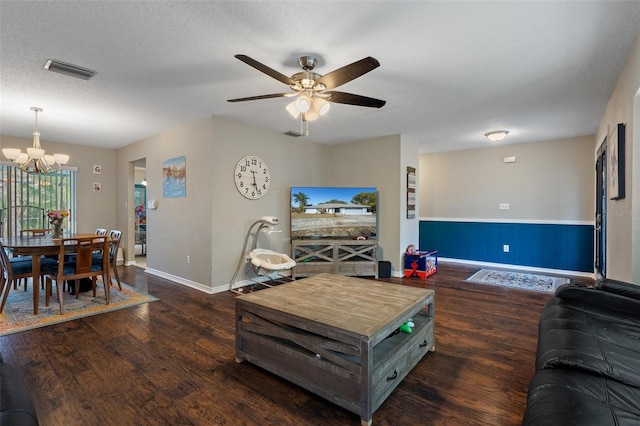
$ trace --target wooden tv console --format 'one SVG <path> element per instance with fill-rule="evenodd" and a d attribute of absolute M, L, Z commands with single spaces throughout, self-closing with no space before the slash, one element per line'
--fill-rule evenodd
<path fill-rule="evenodd" d="M 401 285 L 330 274 L 321 274 L 236 298 L 236 362 L 248 361 L 284 378 L 360 416 L 362 425 L 371 425 L 374 412 L 429 350 L 435 350 L 434 333 L 434 291 Z M 398 331 L 399 327 L 410 318 L 416 324 L 411 335 Z"/>
<path fill-rule="evenodd" d="M 378 241 L 372 239 L 368 240 L 326 239 L 293 239 L 292 244 L 292 257 L 296 264 L 292 273 L 293 278 L 307 277 L 322 273 L 329 273 L 353 276 L 373 276 L 378 279 L 378 262 L 377 255 Z"/>

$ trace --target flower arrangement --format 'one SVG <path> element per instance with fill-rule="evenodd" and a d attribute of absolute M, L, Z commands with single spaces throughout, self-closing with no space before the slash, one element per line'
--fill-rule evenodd
<path fill-rule="evenodd" d="M 51 210 L 47 212 L 47 216 L 49 219 L 50 224 L 54 225 L 58 225 L 62 223 L 63 219 L 69 216 L 69 212 L 65 210 Z"/>

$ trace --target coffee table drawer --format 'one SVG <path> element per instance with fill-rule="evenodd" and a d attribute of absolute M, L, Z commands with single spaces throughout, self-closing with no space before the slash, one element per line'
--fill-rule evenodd
<path fill-rule="evenodd" d="M 397 333 L 390 336 L 374 348 L 374 371 L 372 379 L 373 400 L 373 410 L 377 409 L 425 354 L 434 347 L 433 328 L 434 322 L 432 318 L 422 315 L 418 315 L 412 320 L 415 324 L 412 334 Z"/>

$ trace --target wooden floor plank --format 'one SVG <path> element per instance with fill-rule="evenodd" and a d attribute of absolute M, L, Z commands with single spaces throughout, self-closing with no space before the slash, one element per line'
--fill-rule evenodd
<path fill-rule="evenodd" d="M 137 267 L 120 267 L 121 280 L 160 298 L 156 302 L 38 329 L 0 337 L 0 349 L 6 361 L 14 363 L 24 376 L 42 425 L 134 424 L 179 425 L 358 425 L 359 417 L 301 388 L 246 362 L 235 363 L 235 293 L 209 295 L 145 273 Z M 436 351 L 425 356 L 374 414 L 373 425 L 520 425 L 525 406 L 527 386 L 533 374 L 538 322 L 543 305 L 551 295 L 463 282 L 479 268 L 464 265 L 440 263 L 438 273 L 424 280 L 391 278 L 382 280 L 392 283 L 436 290 Z M 590 279 L 578 278 L 578 282 L 591 283 Z"/>

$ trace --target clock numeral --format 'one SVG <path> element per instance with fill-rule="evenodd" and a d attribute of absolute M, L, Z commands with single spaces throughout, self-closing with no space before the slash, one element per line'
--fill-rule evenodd
<path fill-rule="evenodd" d="M 266 182 L 269 182 L 269 177 L 268 176 L 264 178 L 265 183 Z"/>

